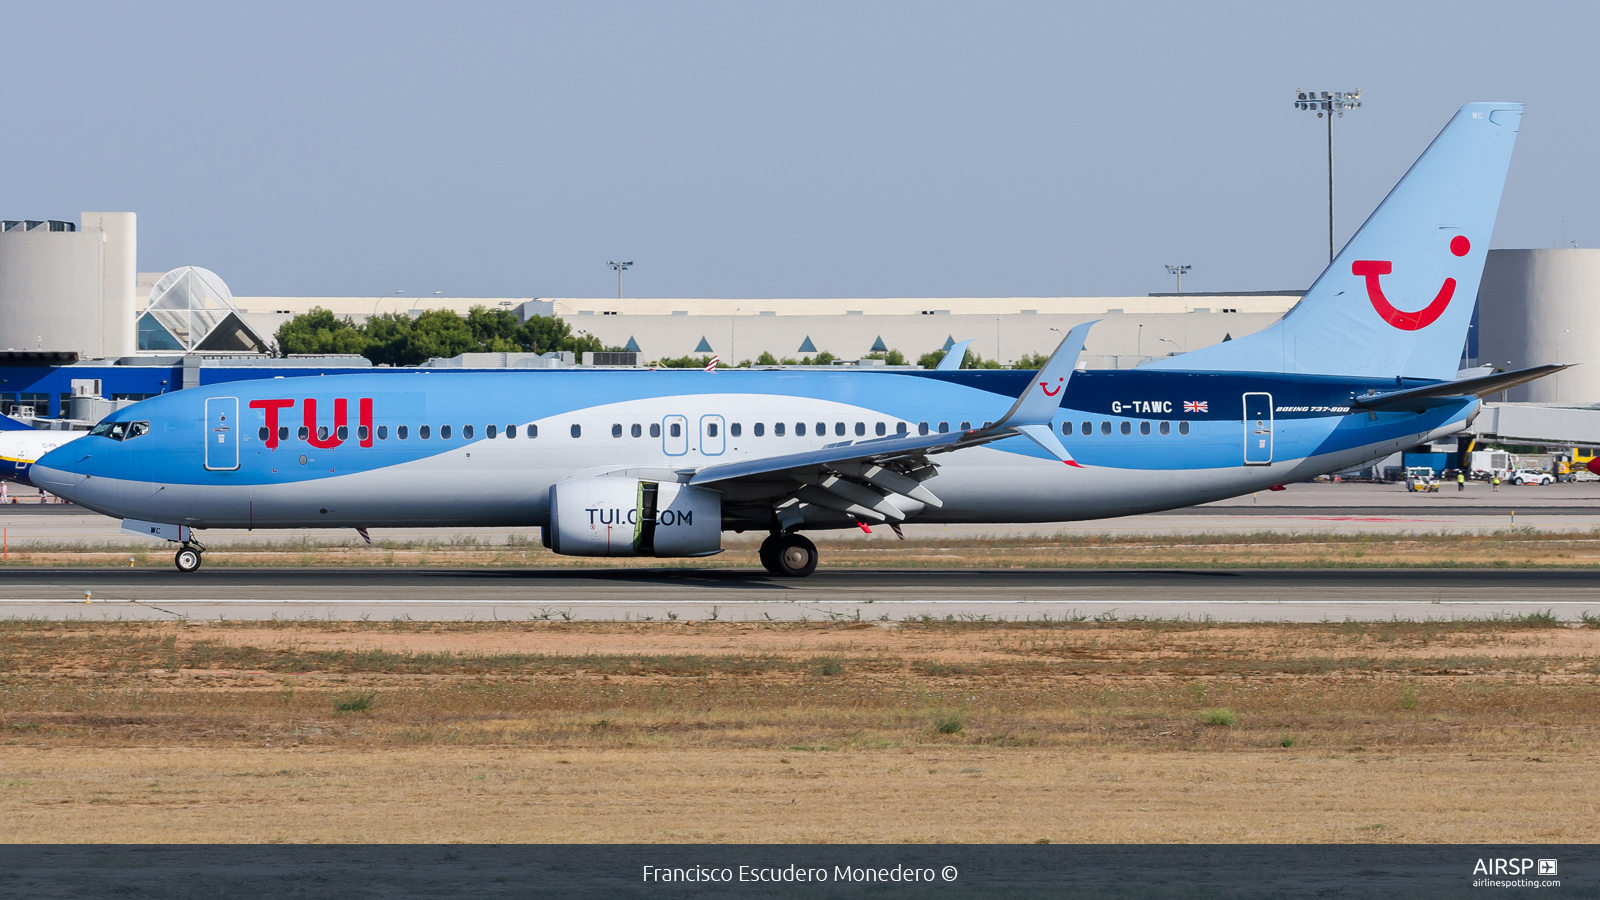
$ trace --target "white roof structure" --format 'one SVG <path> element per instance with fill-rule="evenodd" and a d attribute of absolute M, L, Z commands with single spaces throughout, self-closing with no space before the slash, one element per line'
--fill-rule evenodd
<path fill-rule="evenodd" d="M 240 316 L 228 287 L 218 275 L 204 268 L 189 266 L 172 270 L 160 278 L 151 290 L 146 309 L 138 321 L 138 350 L 143 351 L 199 351 L 266 352 L 267 344 Z"/>

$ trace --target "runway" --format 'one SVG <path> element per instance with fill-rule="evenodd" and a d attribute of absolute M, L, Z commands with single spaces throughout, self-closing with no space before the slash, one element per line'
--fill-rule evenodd
<path fill-rule="evenodd" d="M 164 569 L 61 569 L 9 569 L 0 588 L 0 619 L 226 620 L 315 619 L 338 620 L 572 620 L 897 621 L 919 617 L 1003 620 L 1144 618 L 1309 622 L 1355 620 L 1484 618 L 1550 611 L 1566 621 L 1600 611 L 1600 571 L 1562 569 L 1124 570 L 820 570 L 808 579 L 787 580 L 753 569 L 204 569 L 190 576 Z"/>

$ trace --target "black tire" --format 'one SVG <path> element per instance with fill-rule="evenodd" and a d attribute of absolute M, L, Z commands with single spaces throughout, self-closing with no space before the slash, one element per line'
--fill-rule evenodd
<path fill-rule="evenodd" d="M 810 540 L 799 534 L 789 533 L 781 536 L 775 556 L 776 574 L 785 577 L 806 577 L 814 572 L 818 563 L 818 552 L 816 546 Z"/>
<path fill-rule="evenodd" d="M 176 553 L 174 559 L 175 565 L 180 572 L 191 573 L 199 569 L 202 562 L 202 552 L 192 547 L 182 547 Z"/>
<path fill-rule="evenodd" d="M 758 553 L 762 566 L 771 574 L 780 574 L 777 561 L 778 549 L 781 538 L 779 534 L 775 533 L 768 536 L 761 545 Z"/>

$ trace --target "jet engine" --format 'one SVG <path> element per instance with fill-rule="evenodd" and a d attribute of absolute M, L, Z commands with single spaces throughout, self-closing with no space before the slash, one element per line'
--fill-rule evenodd
<path fill-rule="evenodd" d="M 652 482 L 633 478 L 600 476 L 560 482 L 551 487 L 550 524 L 543 531 L 545 545 L 558 554 L 578 556 L 624 557 L 684 557 L 712 555 L 721 551 L 721 495 L 716 491 L 669 482 Z"/>

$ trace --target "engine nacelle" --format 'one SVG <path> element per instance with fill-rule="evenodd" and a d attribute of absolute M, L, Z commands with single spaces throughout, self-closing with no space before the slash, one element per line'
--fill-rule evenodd
<path fill-rule="evenodd" d="M 601 476 L 563 481 L 551 487 L 550 526 L 544 530 L 546 545 L 556 553 L 577 556 L 625 557 L 632 556 L 681 557 L 710 555 L 721 551 L 721 496 L 718 492 L 670 482 L 651 482 L 634 478 Z"/>

